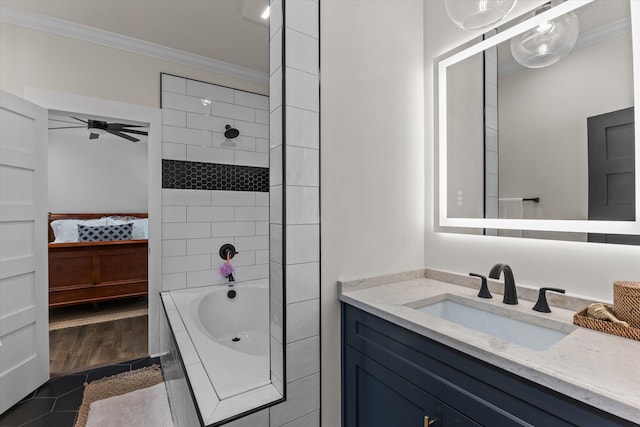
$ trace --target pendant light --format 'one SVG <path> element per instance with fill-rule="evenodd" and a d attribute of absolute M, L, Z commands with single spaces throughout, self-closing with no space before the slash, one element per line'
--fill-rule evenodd
<path fill-rule="evenodd" d="M 516 36 L 511 39 L 511 51 L 514 58 L 521 65 L 528 68 L 541 68 L 554 64 L 569 53 L 574 46 L 579 36 L 579 20 L 575 13 L 571 11 L 553 19 L 542 23 L 536 27 Z M 553 7 L 548 3 L 528 14 L 524 19 L 528 19 L 547 11 Z"/>
<path fill-rule="evenodd" d="M 475 30 L 485 28 L 494 25 L 500 21 L 511 11 L 517 0 L 444 0 L 447 13 L 452 21 L 458 26 L 467 30 Z"/>

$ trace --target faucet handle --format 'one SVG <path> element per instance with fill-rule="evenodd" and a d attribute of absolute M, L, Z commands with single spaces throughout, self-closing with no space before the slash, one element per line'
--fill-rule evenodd
<path fill-rule="evenodd" d="M 532 309 L 539 312 L 547 313 L 552 312 L 547 302 L 546 297 L 546 291 L 551 291 L 565 294 L 566 291 L 564 289 L 544 287 L 540 288 L 538 298 L 536 303 Z"/>
<path fill-rule="evenodd" d="M 487 279 L 485 276 L 479 274 L 473 273 L 469 273 L 469 276 L 472 276 L 477 277 L 481 279 L 481 287 L 479 292 L 477 296 L 482 298 L 486 298 L 488 299 L 492 298 L 492 296 L 488 288 Z"/>

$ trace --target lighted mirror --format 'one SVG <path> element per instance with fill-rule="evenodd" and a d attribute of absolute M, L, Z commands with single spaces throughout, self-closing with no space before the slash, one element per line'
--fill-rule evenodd
<path fill-rule="evenodd" d="M 438 108 L 438 203 L 440 230 L 481 234 L 621 243 L 640 243 L 640 166 L 640 152 L 635 121 L 638 116 L 634 101 L 639 95 L 638 85 L 634 85 L 634 69 L 639 69 L 639 60 L 631 53 L 639 47 L 638 34 L 631 31 L 640 18 L 640 5 L 628 0 L 598 1 L 577 1 L 569 0 L 554 7 L 536 10 L 497 29 L 464 47 L 455 49 L 437 62 Z M 579 24 L 579 36 L 569 53 L 548 66 L 527 69 L 514 59 L 512 50 L 522 53 L 521 43 L 547 30 L 567 14 L 574 14 Z"/>

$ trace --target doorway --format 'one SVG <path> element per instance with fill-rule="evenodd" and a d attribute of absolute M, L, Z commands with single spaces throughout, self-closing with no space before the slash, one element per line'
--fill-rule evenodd
<path fill-rule="evenodd" d="M 148 124 L 115 118 L 49 110 L 48 120 L 48 188 L 49 236 L 48 245 L 50 373 L 52 377 L 83 371 L 101 366 L 148 357 L 148 309 L 147 302 L 148 280 L 148 201 L 147 140 Z"/>

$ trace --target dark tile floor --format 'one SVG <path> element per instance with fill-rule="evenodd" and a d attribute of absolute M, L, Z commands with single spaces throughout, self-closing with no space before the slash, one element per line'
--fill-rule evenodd
<path fill-rule="evenodd" d="M 84 384 L 102 378 L 156 364 L 160 364 L 159 358 L 146 358 L 116 364 L 55 378 L 50 380 L 0 416 L 0 427 L 73 427 L 83 398 Z"/>

